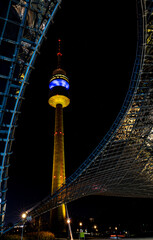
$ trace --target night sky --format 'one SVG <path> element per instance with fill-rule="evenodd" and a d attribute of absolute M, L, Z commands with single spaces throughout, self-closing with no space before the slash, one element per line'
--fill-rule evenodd
<path fill-rule="evenodd" d="M 136 5 L 135 0 L 125 1 L 104 1 L 100 2 L 92 1 L 63 0 L 62 6 L 56 15 L 54 22 L 51 26 L 40 50 L 41 54 L 37 58 L 35 64 L 35 68 L 30 75 L 29 84 L 26 89 L 25 94 L 25 99 L 21 107 L 21 114 L 18 121 L 18 127 L 15 134 L 16 139 L 13 145 L 13 155 L 10 160 L 9 178 L 8 185 L 6 222 L 14 221 L 18 219 L 23 209 L 28 209 L 35 203 L 50 194 L 51 184 L 53 145 L 54 121 L 54 109 L 48 105 L 48 84 L 53 71 L 56 67 L 57 63 L 56 55 L 58 38 L 61 38 L 62 42 L 61 50 L 63 54 L 62 61 L 62 66 L 66 71 L 70 81 L 70 89 L 71 101 L 70 106 L 64 109 L 65 152 L 66 162 L 66 174 L 68 178 L 89 155 L 102 139 L 113 123 L 123 103 L 129 84 L 135 57 L 136 49 L 137 22 L 136 17 Z M 133 199 L 96 196 L 92 196 L 69 204 L 70 213 L 71 217 L 81 217 L 85 216 L 102 218 L 102 221 L 122 221 L 126 222 L 129 216 L 133 219 L 141 220 L 141 213 L 145 214 L 147 223 L 147 214 L 150 210 L 152 204 L 152 200 Z"/>

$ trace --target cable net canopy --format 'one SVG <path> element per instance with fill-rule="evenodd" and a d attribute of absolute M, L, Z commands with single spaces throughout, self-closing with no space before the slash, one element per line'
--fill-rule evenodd
<path fill-rule="evenodd" d="M 2 0 L 0 3 L 0 228 L 2 232 L 4 223 L 4 219 L 6 208 L 6 197 L 8 173 L 9 161 L 11 153 L 11 146 L 14 139 L 14 133 L 18 116 L 20 112 L 19 109 L 23 99 L 23 95 L 27 84 L 29 75 L 34 63 L 35 59 L 49 26 L 52 21 L 57 10 L 62 0 Z"/>
<path fill-rule="evenodd" d="M 153 2 L 148 0 L 137 0 L 138 33 L 137 48 L 137 53 L 132 75 L 129 89 L 122 107 L 114 123 L 109 131 L 97 147 L 86 160 L 77 170 L 73 175 L 69 177 L 64 185 L 56 191 L 54 195 L 49 196 L 27 211 L 32 217 L 38 216 L 64 203 L 66 203 L 85 196 L 98 194 L 101 195 L 111 196 L 140 197 L 153 198 Z"/>

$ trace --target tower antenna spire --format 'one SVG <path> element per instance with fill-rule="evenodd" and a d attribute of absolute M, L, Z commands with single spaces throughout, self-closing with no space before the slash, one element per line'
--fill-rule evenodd
<path fill-rule="evenodd" d="M 58 54 L 57 52 L 58 62 L 57 67 L 60 68 L 61 66 L 61 59 L 62 55 L 61 50 L 61 39 L 58 39 Z"/>

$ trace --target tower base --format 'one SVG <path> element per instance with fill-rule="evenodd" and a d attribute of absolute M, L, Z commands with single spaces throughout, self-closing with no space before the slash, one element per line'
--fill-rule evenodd
<path fill-rule="evenodd" d="M 63 216 L 63 210 L 65 207 L 64 203 L 63 205 L 55 209 L 52 209 L 50 212 L 50 222 L 51 230 L 55 235 L 59 237 L 59 236 L 63 236 L 66 232 L 66 226 L 67 226 L 66 222 L 66 218 L 64 217 Z"/>

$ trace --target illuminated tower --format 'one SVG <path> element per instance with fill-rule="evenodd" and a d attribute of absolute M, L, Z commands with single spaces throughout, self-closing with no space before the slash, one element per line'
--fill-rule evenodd
<path fill-rule="evenodd" d="M 52 182 L 52 187 L 51 191 L 52 195 L 64 182 L 65 184 L 65 164 L 64 143 L 64 139 L 63 118 L 63 108 L 67 107 L 70 103 L 69 92 L 69 81 L 66 75 L 66 73 L 61 67 L 61 57 L 62 55 L 60 51 L 60 44 L 61 40 L 58 40 L 59 44 L 58 54 L 57 52 L 58 62 L 57 69 L 54 70 L 53 73 L 52 77 L 49 83 L 49 101 L 48 101 L 50 105 L 51 106 L 55 108 L 55 122 L 54 143 L 53 161 Z M 65 220 L 66 216 L 65 206 L 63 203 L 63 205 L 54 210 L 51 211 L 51 221 L 52 221 L 57 224 L 64 225 Z"/>

